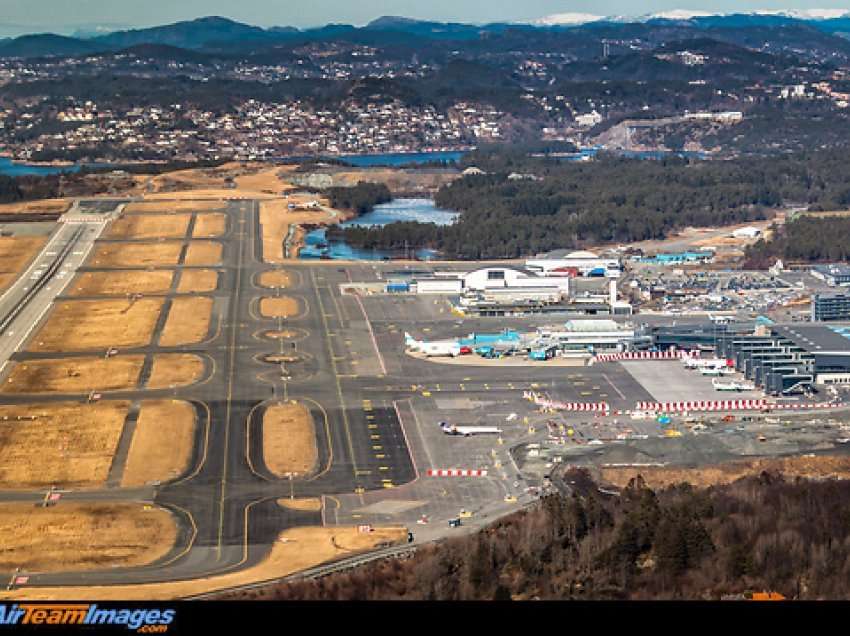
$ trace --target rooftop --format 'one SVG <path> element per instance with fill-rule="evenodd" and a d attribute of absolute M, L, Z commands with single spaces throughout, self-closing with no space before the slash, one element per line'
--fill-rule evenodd
<path fill-rule="evenodd" d="M 812 269 L 821 273 L 836 276 L 834 275 L 843 276 L 850 276 L 850 265 L 843 263 L 836 263 L 832 264 L 815 265 Z"/>
<path fill-rule="evenodd" d="M 789 340 L 802 349 L 811 353 L 824 353 L 833 352 L 850 353 L 850 327 L 818 325 L 804 325 L 793 324 L 772 327 L 773 333 Z"/>
<path fill-rule="evenodd" d="M 577 319 L 566 321 L 565 326 L 566 330 L 578 332 L 606 332 L 627 331 L 626 327 L 612 320 L 585 320 Z M 850 344 L 850 339 L 847 343 Z"/>

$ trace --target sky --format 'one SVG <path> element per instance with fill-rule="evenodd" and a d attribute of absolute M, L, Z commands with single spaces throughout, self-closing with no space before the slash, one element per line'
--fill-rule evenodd
<path fill-rule="evenodd" d="M 764 9 L 812 9 L 811 1 L 804 0 L 779 0 L 775 2 L 750 0 L 588 0 L 398 0 L 0 0 L 0 36 L 47 31 L 67 34 L 79 27 L 102 25 L 119 28 L 152 26 L 209 15 L 219 15 L 260 26 L 282 26 L 311 27 L 333 22 L 361 25 L 381 15 L 399 15 L 413 18 L 480 23 L 499 21 L 528 21 L 559 13 L 584 13 L 598 15 L 639 15 L 679 9 L 719 12 L 742 12 Z M 817 0 L 816 7 L 825 9 L 850 8 L 850 0 Z"/>

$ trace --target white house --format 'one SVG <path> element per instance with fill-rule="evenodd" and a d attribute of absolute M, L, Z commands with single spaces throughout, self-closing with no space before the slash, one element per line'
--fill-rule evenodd
<path fill-rule="evenodd" d="M 758 228 L 750 226 L 739 228 L 733 231 L 732 236 L 739 239 L 751 239 L 756 238 L 761 235 L 762 231 Z"/>

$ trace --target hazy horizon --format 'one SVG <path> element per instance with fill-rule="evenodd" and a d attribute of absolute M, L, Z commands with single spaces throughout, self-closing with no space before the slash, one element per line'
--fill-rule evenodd
<path fill-rule="evenodd" d="M 528 0 L 521 4 L 508 0 L 469 0 L 463 3 L 452 0 L 433 0 L 426 5 L 412 0 L 362 0 L 357 4 L 338 0 L 314 0 L 308 3 L 279 2 L 274 0 L 243 0 L 237 4 L 220 0 L 185 0 L 179 3 L 153 0 L 143 3 L 131 3 L 125 0 L 78 0 L 74 4 L 62 0 L 43 0 L 36 5 L 30 0 L 4 0 L 5 7 L 0 22 L 0 36 L 6 37 L 37 32 L 71 33 L 77 30 L 103 27 L 108 30 L 148 27 L 215 15 L 263 27 L 279 26 L 314 27 L 330 23 L 346 23 L 360 26 L 382 16 L 391 15 L 420 19 L 474 23 L 533 21 L 553 14 L 568 13 L 590 14 L 600 16 L 623 15 L 632 16 L 676 10 L 728 13 L 764 10 L 812 10 L 805 0 L 799 0 L 778 4 L 726 0 L 699 2 L 655 0 L 637 4 L 624 0 L 564 2 L 560 0 Z M 841 9 L 849 11 L 845 0 L 834 1 L 818 1 L 818 9 Z"/>

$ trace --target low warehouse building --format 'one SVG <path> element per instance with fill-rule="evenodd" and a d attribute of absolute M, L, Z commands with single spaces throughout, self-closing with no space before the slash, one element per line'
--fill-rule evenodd
<path fill-rule="evenodd" d="M 415 284 L 415 289 L 418 294 L 444 294 L 457 295 L 462 293 L 463 289 L 463 281 L 459 278 L 451 278 L 444 277 L 440 278 L 417 278 Z"/>
<path fill-rule="evenodd" d="M 838 264 L 819 265 L 812 267 L 811 272 L 812 276 L 824 281 L 830 286 L 841 286 L 850 285 L 850 267 L 846 264 L 840 263 Z"/>
<path fill-rule="evenodd" d="M 561 351 L 576 352 L 590 352 L 594 353 L 626 351 L 635 347 L 637 339 L 635 329 L 631 326 L 618 323 L 612 320 L 569 320 L 564 324 L 563 329 L 538 329 L 538 336 L 541 341 L 550 343 L 557 346 Z"/>

